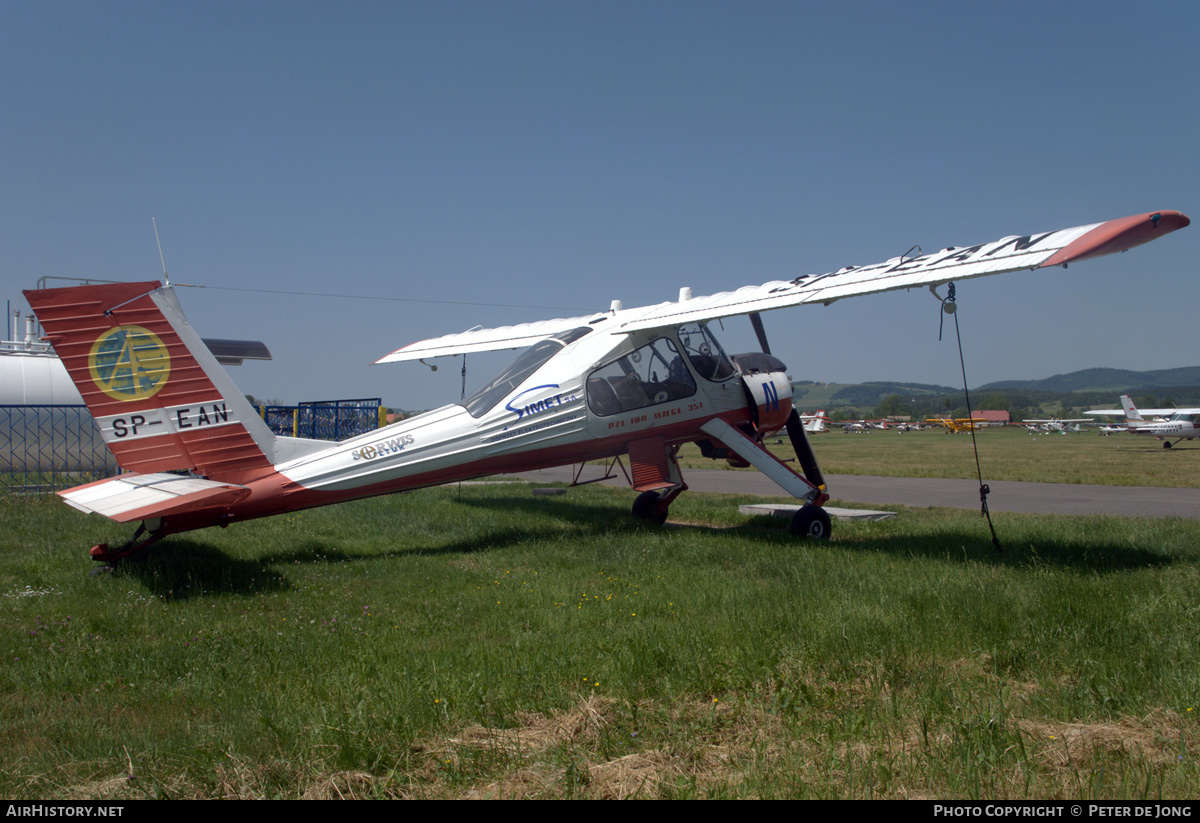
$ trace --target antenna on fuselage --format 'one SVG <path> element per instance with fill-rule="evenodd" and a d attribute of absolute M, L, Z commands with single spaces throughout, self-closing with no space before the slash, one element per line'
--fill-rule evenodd
<path fill-rule="evenodd" d="M 165 264 L 165 259 L 162 250 L 156 223 L 156 219 L 152 217 L 152 224 L 154 228 L 154 232 L 156 237 L 156 241 L 160 255 L 160 262 L 162 263 L 165 285 L 169 287 L 170 286 L 169 277 Z"/>

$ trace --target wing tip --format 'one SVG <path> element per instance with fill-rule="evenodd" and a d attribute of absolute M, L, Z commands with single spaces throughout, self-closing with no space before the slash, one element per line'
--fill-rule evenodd
<path fill-rule="evenodd" d="M 1060 250 L 1041 264 L 1039 268 L 1051 267 L 1127 250 L 1188 226 L 1191 221 L 1187 214 L 1174 210 L 1160 210 L 1107 221 L 1099 224 Z"/>

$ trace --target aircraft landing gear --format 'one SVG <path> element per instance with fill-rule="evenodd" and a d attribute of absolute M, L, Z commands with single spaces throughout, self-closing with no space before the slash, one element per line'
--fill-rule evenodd
<path fill-rule="evenodd" d="M 828 540 L 831 533 L 831 522 L 829 514 L 821 507 L 811 504 L 806 504 L 793 516 L 791 527 L 792 534 L 809 540 Z"/>
<path fill-rule="evenodd" d="M 634 517 L 656 525 L 663 525 L 666 521 L 670 505 L 677 496 L 687 489 L 686 483 L 660 492 L 654 490 L 643 492 L 636 498 L 632 508 L 632 513 Z"/>
<path fill-rule="evenodd" d="M 1164 449 L 1169 449 L 1173 446 L 1172 445 L 1170 441 L 1164 441 L 1163 446 Z"/>
<path fill-rule="evenodd" d="M 161 518 L 156 518 L 151 521 L 143 521 L 129 540 L 120 546 L 110 548 L 108 544 L 102 544 L 91 547 L 90 555 L 93 560 L 102 563 L 114 564 L 118 560 L 127 557 L 144 549 L 166 536 L 161 527 Z M 143 539 L 139 540 L 144 534 L 149 535 Z"/>
<path fill-rule="evenodd" d="M 664 503 L 657 491 L 647 491 L 642 493 L 635 499 L 632 509 L 633 517 L 658 525 L 662 525 L 666 522 L 669 502 Z"/>

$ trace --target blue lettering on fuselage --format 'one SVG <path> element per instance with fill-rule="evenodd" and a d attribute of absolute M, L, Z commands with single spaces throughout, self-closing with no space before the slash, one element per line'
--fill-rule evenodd
<path fill-rule="evenodd" d="M 565 404 L 576 399 L 576 395 L 569 393 L 558 393 L 527 404 L 520 402 L 522 398 L 532 393 L 550 389 L 556 389 L 560 388 L 559 384 L 547 384 L 531 388 L 517 395 L 505 405 L 506 409 L 516 414 L 519 419 L 539 413 Z"/>

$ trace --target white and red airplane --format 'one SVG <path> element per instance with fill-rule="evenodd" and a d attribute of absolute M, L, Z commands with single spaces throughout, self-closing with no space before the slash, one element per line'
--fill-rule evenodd
<path fill-rule="evenodd" d="M 1137 409 L 1130 396 L 1124 395 L 1120 398 L 1123 408 L 1120 410 L 1110 409 L 1086 411 L 1088 415 L 1107 416 L 1123 415 L 1125 419 L 1125 430 L 1134 434 L 1154 436 L 1163 441 L 1163 448 L 1168 449 L 1184 439 L 1190 440 L 1200 437 L 1200 408 Z"/>
<path fill-rule="evenodd" d="M 802 423 L 806 433 L 827 433 L 829 430 L 826 425 L 833 420 L 825 414 L 825 410 L 821 409 L 814 414 L 800 414 L 799 418 Z"/>
<path fill-rule="evenodd" d="M 635 491 L 634 515 L 662 523 L 674 498 L 686 488 L 675 455 L 682 444 L 695 441 L 707 457 L 740 459 L 757 467 L 804 504 L 791 524 L 795 533 L 821 539 L 830 533 L 826 486 L 793 403 L 786 365 L 770 354 L 759 312 L 911 287 L 938 285 L 996 273 L 1057 266 L 1132 248 L 1189 225 L 1189 217 L 1177 211 L 1161 211 L 1067 229 L 1000 240 L 719 293 L 649 306 L 499 328 L 474 330 L 410 344 L 377 362 L 394 362 L 493 350 L 524 349 L 501 373 L 465 400 L 336 444 L 273 435 L 189 325 L 172 289 L 156 282 L 92 285 L 24 292 L 125 474 L 60 492 L 70 506 L 124 523 L 142 521 L 135 534 L 122 547 L 93 546 L 92 557 L 104 561 L 124 557 L 171 534 L 471 478 L 628 455 Z M 729 357 L 705 321 L 749 314 L 764 351 Z M 783 430 L 791 437 L 802 474 L 775 458 L 761 445 L 765 436 Z"/>

